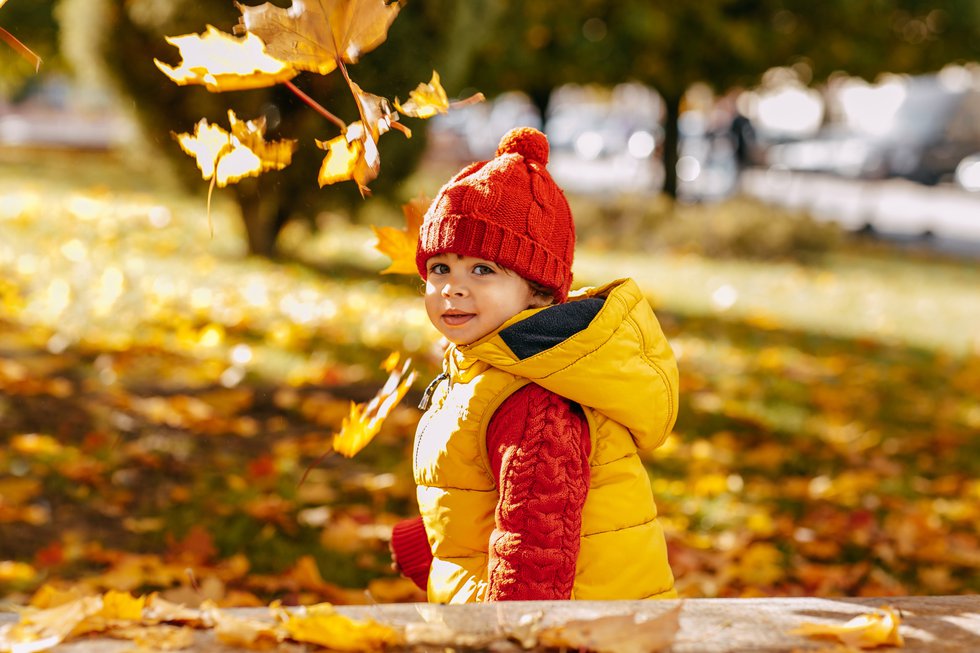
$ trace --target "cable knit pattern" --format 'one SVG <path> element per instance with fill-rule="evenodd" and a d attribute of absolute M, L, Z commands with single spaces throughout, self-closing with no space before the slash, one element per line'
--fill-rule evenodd
<path fill-rule="evenodd" d="M 499 499 L 496 511 L 496 526 L 490 540 L 488 600 L 532 600 L 569 599 L 573 588 L 581 534 L 582 512 L 590 482 L 589 458 L 591 446 L 587 421 L 577 405 L 535 384 L 530 384 L 510 396 L 495 413 L 488 428 L 487 441 L 492 469 L 499 482 Z"/>

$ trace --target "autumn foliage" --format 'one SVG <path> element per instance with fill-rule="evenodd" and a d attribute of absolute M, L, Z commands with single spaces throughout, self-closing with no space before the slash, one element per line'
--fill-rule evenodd
<path fill-rule="evenodd" d="M 177 47 L 183 60 L 175 67 L 156 59 L 157 67 L 178 85 L 198 84 L 214 92 L 253 89 L 283 83 L 339 129 L 340 135 L 315 143 L 326 152 L 318 177 L 320 187 L 352 179 L 364 196 L 369 192 L 368 185 L 380 171 L 379 137 L 394 128 L 410 138 L 412 132 L 400 123 L 400 114 L 423 119 L 448 111 L 451 105 L 435 70 L 429 83 L 419 83 L 404 104 L 367 92 L 351 78 L 347 67 L 385 41 L 388 29 L 400 10 L 400 3 L 392 0 L 331 0 L 311 3 L 294 0 L 289 9 L 266 3 L 255 7 L 237 4 L 242 16 L 235 28 L 241 39 L 208 26 L 204 33 L 168 37 L 167 41 Z M 265 142 L 263 121 L 240 122 L 230 113 L 231 132 L 202 120 L 192 134 L 178 134 L 181 147 L 196 160 L 204 178 L 221 187 L 240 179 L 287 166 L 296 145 L 293 141 Z M 342 74 L 358 109 L 359 120 L 347 124 L 289 81 L 303 71 L 327 76 L 338 69 Z M 477 94 L 462 103 L 482 100 Z"/>

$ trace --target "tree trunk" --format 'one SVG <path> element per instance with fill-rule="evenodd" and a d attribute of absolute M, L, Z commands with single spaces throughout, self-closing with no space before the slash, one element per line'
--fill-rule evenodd
<path fill-rule="evenodd" d="M 545 87 L 535 86 L 527 90 L 530 100 L 537 110 L 539 116 L 540 116 L 542 128 L 544 127 L 547 116 L 547 110 L 553 89 L 551 86 Z"/>
<path fill-rule="evenodd" d="M 271 210 L 262 199 L 257 180 L 247 179 L 238 183 L 234 187 L 242 218 L 245 229 L 249 254 L 269 258 L 274 258 L 277 252 L 276 245 L 277 236 L 282 226 L 276 212 Z"/>
<path fill-rule="evenodd" d="M 676 200 L 677 194 L 677 165 L 679 149 L 679 129 L 678 122 L 681 94 L 674 94 L 663 97 L 665 105 L 663 162 L 664 170 L 664 176 L 663 193 Z"/>

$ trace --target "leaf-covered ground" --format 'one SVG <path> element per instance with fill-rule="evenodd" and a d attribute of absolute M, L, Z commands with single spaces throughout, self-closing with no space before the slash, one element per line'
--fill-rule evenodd
<path fill-rule="evenodd" d="M 203 201 L 143 187 L 131 178 L 99 186 L 101 162 L 67 162 L 36 170 L 0 163 L 0 595 L 17 602 L 44 583 L 131 590 L 163 589 L 168 597 L 191 603 L 210 597 L 226 605 L 259 604 L 277 596 L 290 603 L 416 600 L 421 595 L 390 572 L 386 541 L 393 523 L 414 511 L 409 454 L 421 388 L 436 368 L 435 333 L 428 327 L 415 282 L 376 274 L 386 262 L 372 250 L 370 231 L 325 220 L 324 235 L 286 234 L 323 270 L 242 259 L 239 230 L 218 207 L 211 241 Z M 583 282 L 600 281 L 626 267 L 648 290 L 681 365 L 681 413 L 674 436 L 649 461 L 681 594 L 689 596 L 941 594 L 980 591 L 980 361 L 976 328 L 965 316 L 980 314 L 980 274 L 967 265 L 939 264 L 898 254 L 894 259 L 839 257 L 822 268 L 755 264 L 724 264 L 687 257 L 637 257 L 582 251 L 576 269 Z M 385 375 L 378 367 L 392 349 L 413 356 L 422 378 L 373 443 L 351 461 L 329 454 L 331 437 L 353 401 L 371 397 Z"/>

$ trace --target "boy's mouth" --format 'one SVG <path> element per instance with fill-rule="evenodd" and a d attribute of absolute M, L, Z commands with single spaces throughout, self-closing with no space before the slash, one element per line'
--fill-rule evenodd
<path fill-rule="evenodd" d="M 476 316 L 472 313 L 467 313 L 460 311 L 448 311 L 443 313 L 441 317 L 446 324 L 450 326 L 459 326 L 465 323 Z"/>

